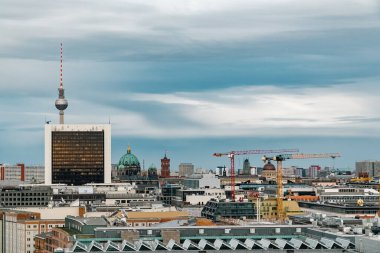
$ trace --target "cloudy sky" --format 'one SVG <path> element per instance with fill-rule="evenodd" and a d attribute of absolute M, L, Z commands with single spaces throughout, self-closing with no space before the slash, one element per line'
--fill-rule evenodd
<path fill-rule="evenodd" d="M 196 167 L 213 168 L 218 165 L 229 164 L 227 158 L 213 158 L 212 153 L 232 150 L 282 148 L 296 148 L 308 153 L 341 152 L 343 157 L 335 161 L 338 168 L 354 168 L 355 161 L 365 159 L 380 159 L 380 57 L 380 3 L 375 0 L 313 0 L 199 1 L 98 0 L 48 1 L 2 0 L 0 11 L 0 163 L 43 164 L 44 156 L 43 132 L 45 119 L 58 123 L 58 112 L 54 107 L 59 81 L 59 44 L 64 43 L 64 84 L 69 105 L 66 111 L 66 123 L 112 123 L 112 161 L 117 162 L 130 143 L 133 152 L 148 166 L 153 163 L 157 166 L 166 149 L 175 171 L 180 162 L 193 162 Z M 287 165 L 307 166 L 311 164 L 332 165 L 330 160 L 288 161 Z M 261 165 L 258 157 L 250 157 L 252 165 Z M 240 167 L 245 156 L 236 160 Z"/>

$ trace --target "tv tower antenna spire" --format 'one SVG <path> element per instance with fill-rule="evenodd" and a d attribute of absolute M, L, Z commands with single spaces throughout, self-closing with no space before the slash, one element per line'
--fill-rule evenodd
<path fill-rule="evenodd" d="M 60 84 L 58 90 L 58 99 L 56 99 L 55 104 L 56 108 L 59 110 L 59 120 L 60 124 L 64 124 L 64 111 L 68 106 L 68 102 L 65 98 L 64 94 L 63 81 L 63 47 L 61 42 L 60 47 Z"/>

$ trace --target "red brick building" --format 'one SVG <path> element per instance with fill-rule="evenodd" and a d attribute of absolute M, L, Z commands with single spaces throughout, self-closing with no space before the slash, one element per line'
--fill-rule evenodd
<path fill-rule="evenodd" d="M 164 178 L 169 178 L 170 176 L 170 159 L 167 158 L 166 153 L 163 159 L 161 159 L 161 177 Z"/>

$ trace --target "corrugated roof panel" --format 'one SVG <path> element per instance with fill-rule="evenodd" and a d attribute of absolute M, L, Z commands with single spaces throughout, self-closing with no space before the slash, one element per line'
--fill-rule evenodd
<path fill-rule="evenodd" d="M 232 247 L 224 241 L 220 239 L 216 239 L 214 242 L 214 246 L 219 250 L 228 250 L 226 249 L 231 250 L 232 248 Z"/>
<path fill-rule="evenodd" d="M 204 239 L 201 239 L 198 244 L 199 248 L 201 248 L 203 250 L 217 250 L 217 249 L 213 244 L 208 241 Z"/>
<path fill-rule="evenodd" d="M 355 248 L 355 246 L 351 241 L 338 237 L 337 236 L 336 240 L 344 249 L 353 248 Z"/>
<path fill-rule="evenodd" d="M 121 247 L 122 251 L 136 251 L 135 245 L 132 244 L 124 240 L 122 243 Z"/>
<path fill-rule="evenodd" d="M 229 242 L 229 244 L 233 250 L 239 250 L 250 249 L 246 246 L 248 245 L 246 245 L 240 241 L 236 239 L 231 239 Z"/>
<path fill-rule="evenodd" d="M 188 239 L 186 239 L 183 244 L 183 247 L 187 250 L 200 250 L 199 246 L 190 240 Z"/>
<path fill-rule="evenodd" d="M 295 238 L 293 238 L 288 242 L 296 249 L 310 249 L 303 241 Z"/>
<path fill-rule="evenodd" d="M 343 247 L 338 243 L 333 240 L 323 237 L 320 239 L 321 243 L 322 243 L 328 247 L 330 249 L 343 249 Z"/>
<path fill-rule="evenodd" d="M 277 238 L 274 243 L 281 249 L 294 249 L 294 247 L 285 240 L 280 238 Z"/>
<path fill-rule="evenodd" d="M 184 250 L 184 248 L 176 243 L 175 240 L 172 239 L 168 242 L 167 247 L 170 250 Z"/>
<path fill-rule="evenodd" d="M 119 244 L 116 243 L 111 241 L 109 241 L 105 244 L 104 248 L 106 252 L 112 251 L 110 252 L 116 252 L 120 251 L 119 248 Z"/>

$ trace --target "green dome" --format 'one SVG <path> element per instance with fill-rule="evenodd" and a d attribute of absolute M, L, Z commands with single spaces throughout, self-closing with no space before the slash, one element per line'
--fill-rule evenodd
<path fill-rule="evenodd" d="M 118 169 L 133 168 L 140 168 L 140 163 L 138 159 L 135 155 L 131 153 L 131 150 L 129 146 L 127 152 L 127 153 L 122 156 L 119 161 L 118 165 Z"/>

